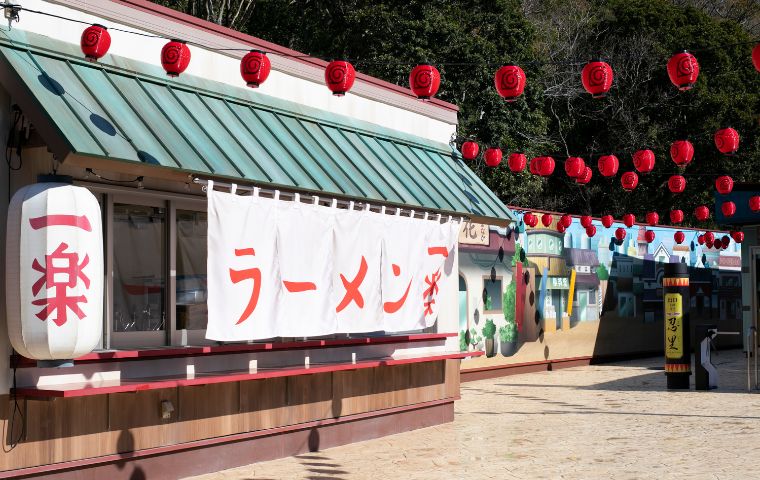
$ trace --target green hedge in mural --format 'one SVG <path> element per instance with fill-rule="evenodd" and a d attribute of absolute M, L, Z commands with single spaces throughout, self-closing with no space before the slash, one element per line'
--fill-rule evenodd
<path fill-rule="evenodd" d="M 483 336 L 484 338 L 488 339 L 492 339 L 495 337 L 496 331 L 496 327 L 494 322 L 490 319 L 488 319 L 485 324 L 482 330 Z"/>
<path fill-rule="evenodd" d="M 513 337 L 508 339 L 502 339 L 502 341 L 512 341 L 516 340 L 517 332 L 517 326 L 515 317 L 516 311 L 516 284 L 513 280 L 508 286 L 503 296 L 503 311 L 506 324 L 505 326 L 513 333 Z M 501 330 L 500 335 L 501 337 Z"/>

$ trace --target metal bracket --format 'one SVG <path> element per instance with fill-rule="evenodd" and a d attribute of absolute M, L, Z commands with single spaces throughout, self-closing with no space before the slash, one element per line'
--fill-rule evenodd
<path fill-rule="evenodd" d="M 6 1 L 2 5 L 4 12 L 4 16 L 8 23 L 8 30 L 11 30 L 13 21 L 19 22 L 19 13 L 21 9 L 21 6 Z"/>

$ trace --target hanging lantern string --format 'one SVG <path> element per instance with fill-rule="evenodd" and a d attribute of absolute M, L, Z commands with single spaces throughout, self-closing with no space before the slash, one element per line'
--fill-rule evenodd
<path fill-rule="evenodd" d="M 331 58 L 344 60 L 359 64 L 373 65 L 372 64 L 408 66 L 419 64 L 417 61 L 403 61 L 389 62 L 385 60 L 362 59 L 358 58 L 352 59 L 341 56 L 305 54 L 291 54 L 258 49 L 267 54 L 290 58 Z M 557 65 L 576 66 L 585 65 L 589 59 L 568 59 L 557 61 L 547 61 L 535 60 L 518 62 L 522 65 L 529 66 Z M 92 22 L 71 18 L 39 10 L 32 9 L 14 4 L 8 4 L 3 7 L 15 8 L 21 11 L 37 14 L 85 25 L 92 25 Z M 429 62 L 441 67 L 458 67 L 475 66 L 498 67 L 504 65 L 504 62 L 450 62 L 442 61 L 440 62 Z M 760 42 L 760 38 L 748 41 L 728 44 L 723 44 L 711 47 L 688 49 L 689 52 L 703 52 L 735 46 L 755 44 Z M 253 48 L 217 48 L 194 42 L 188 42 L 186 44 L 216 52 L 247 52 Z M 151 38 L 169 40 L 176 37 L 151 34 L 117 28 L 107 27 L 109 30 Z"/>

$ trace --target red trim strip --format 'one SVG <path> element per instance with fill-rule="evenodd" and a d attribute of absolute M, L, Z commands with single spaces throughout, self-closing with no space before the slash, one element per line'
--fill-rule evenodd
<path fill-rule="evenodd" d="M 449 333 L 417 334 L 394 336 L 366 337 L 342 339 L 328 339 L 304 341 L 259 343 L 251 344 L 229 344 L 218 346 L 196 346 L 134 350 L 121 350 L 101 352 L 93 352 L 74 359 L 75 364 L 119 361 L 142 360 L 176 357 L 182 357 L 265 351 L 294 350 L 317 348 L 330 348 L 360 345 L 372 345 L 396 343 L 408 343 L 441 340 L 459 335 L 454 332 Z M 10 364 L 20 368 L 36 367 L 36 361 L 19 356 L 12 356 Z"/>
<path fill-rule="evenodd" d="M 35 230 L 52 226 L 68 226 L 80 228 L 88 232 L 92 231 L 91 225 L 88 219 L 84 214 L 80 216 L 63 214 L 53 214 L 29 219 L 31 227 Z"/>
<path fill-rule="evenodd" d="M 101 464 L 117 462 L 186 450 L 195 449 L 220 444 L 242 441 L 260 437 L 264 437 L 323 426 L 345 423 L 410 411 L 418 410 L 451 403 L 461 399 L 460 395 L 437 400 L 339 417 L 310 422 L 224 436 L 190 442 L 145 449 L 123 454 L 116 454 L 45 465 L 0 472 L 0 479 L 32 475 L 43 473 L 67 470 Z"/>
<path fill-rule="evenodd" d="M 20 397 L 47 398 L 68 398 L 170 388 L 245 381 L 269 378 L 294 376 L 371 368 L 455 359 L 482 355 L 482 352 L 460 352 L 404 358 L 389 358 L 359 361 L 352 363 L 313 364 L 308 367 L 297 367 L 263 368 L 254 373 L 243 371 L 197 373 L 194 378 L 180 377 L 172 377 L 147 379 L 125 379 L 118 381 L 109 381 L 52 385 L 37 387 L 23 387 L 14 389 L 13 393 Z"/>

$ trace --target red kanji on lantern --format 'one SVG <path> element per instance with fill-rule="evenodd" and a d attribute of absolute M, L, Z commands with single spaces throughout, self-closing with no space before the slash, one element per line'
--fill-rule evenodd
<path fill-rule="evenodd" d="M 553 218 L 551 214 L 543 214 L 541 218 L 541 221 L 544 226 L 544 227 L 548 227 L 553 221 Z"/>
<path fill-rule="evenodd" d="M 502 151 L 498 148 L 488 148 L 485 152 L 484 156 L 485 162 L 488 167 L 496 167 L 501 163 L 502 159 Z"/>
<path fill-rule="evenodd" d="M 732 231 L 730 234 L 736 243 L 742 243 L 744 239 L 744 233 L 740 231 Z"/>
<path fill-rule="evenodd" d="M 601 217 L 601 221 L 603 225 L 605 228 L 609 228 L 613 225 L 614 221 L 614 219 L 612 215 L 605 215 Z"/>
<path fill-rule="evenodd" d="M 653 151 L 649 150 L 637 150 L 633 155 L 633 163 L 636 170 L 643 174 L 649 173 L 653 170 L 655 163 L 655 155 Z"/>
<path fill-rule="evenodd" d="M 596 228 L 594 225 L 590 225 L 585 228 L 585 231 L 588 237 L 590 238 L 596 235 Z"/>
<path fill-rule="evenodd" d="M 656 236 L 654 231 L 650 230 L 647 230 L 645 233 L 645 239 L 646 243 L 653 243 L 655 239 Z"/>
<path fill-rule="evenodd" d="M 621 242 L 625 239 L 626 235 L 626 231 L 624 228 L 620 227 L 616 229 L 615 234 L 616 239 L 620 242 Z"/>
<path fill-rule="evenodd" d="M 271 71 L 271 63 L 265 52 L 258 50 L 251 50 L 241 59 L 240 68 L 240 72 L 243 79 L 246 83 L 248 87 L 257 88 L 267 79 Z"/>
<path fill-rule="evenodd" d="M 586 166 L 584 160 L 579 157 L 568 157 L 565 162 L 564 167 L 566 173 L 569 177 L 573 178 L 577 178 L 584 174 Z"/>
<path fill-rule="evenodd" d="M 592 169 L 590 167 L 586 166 L 582 175 L 576 178 L 575 180 L 577 184 L 588 184 L 590 181 L 592 177 L 593 173 Z"/>
<path fill-rule="evenodd" d="M 697 207 L 696 207 L 694 211 L 695 218 L 699 221 L 704 221 L 708 220 L 710 216 L 710 212 L 707 206 L 702 205 Z"/>
<path fill-rule="evenodd" d="M 722 202 L 721 207 L 721 211 L 725 217 L 732 217 L 736 212 L 736 206 L 734 202 L 730 201 L 725 201 L 727 202 Z"/>
<path fill-rule="evenodd" d="M 614 155 L 604 155 L 598 158 L 598 168 L 601 174 L 605 177 L 611 177 L 616 175 L 618 171 L 619 166 L 619 162 L 618 158 Z"/>
<path fill-rule="evenodd" d="M 684 219 L 684 215 L 683 211 L 679 209 L 675 209 L 670 211 L 670 219 L 671 223 L 676 224 L 680 224 Z"/>
<path fill-rule="evenodd" d="M 519 66 L 510 64 L 501 67 L 496 73 L 494 79 L 495 87 L 500 96 L 509 102 L 514 102 L 523 93 L 526 81 L 526 77 L 524 72 Z"/>
<path fill-rule="evenodd" d="M 465 160 L 471 161 L 478 157 L 479 150 L 479 146 L 476 142 L 472 141 L 466 141 L 462 143 L 461 151 L 462 155 Z"/>
<path fill-rule="evenodd" d="M 719 193 L 723 195 L 727 195 L 731 193 L 734 184 L 733 179 L 729 176 L 724 175 L 716 178 L 715 185 L 716 189 Z"/>
<path fill-rule="evenodd" d="M 80 44 L 83 53 L 88 61 L 94 62 L 103 57 L 109 49 L 111 44 L 111 38 L 105 26 L 97 24 L 93 24 L 84 30 L 81 37 Z"/>
<path fill-rule="evenodd" d="M 680 167 L 687 165 L 692 161 L 694 154 L 694 148 L 691 142 L 687 140 L 677 140 L 671 144 L 670 151 L 671 158 L 674 163 Z"/>
<path fill-rule="evenodd" d="M 668 74 L 672 83 L 682 91 L 690 90 L 696 83 L 699 73 L 700 68 L 696 58 L 691 54 L 684 50 L 683 52 L 677 53 L 671 57 L 667 65 Z"/>
<path fill-rule="evenodd" d="M 755 213 L 760 211 L 760 196 L 756 195 L 753 196 L 749 198 L 749 206 L 751 210 Z"/>
<path fill-rule="evenodd" d="M 677 244 L 680 244 L 684 242 L 685 238 L 685 236 L 683 232 L 682 231 L 678 231 L 674 233 L 674 239 Z"/>
<path fill-rule="evenodd" d="M 568 215 L 569 214 L 565 214 L 560 217 L 560 222 L 565 228 L 569 228 L 571 226 L 572 222 L 572 216 Z"/>
<path fill-rule="evenodd" d="M 638 176 L 634 171 L 629 171 L 624 173 L 621 177 L 621 184 L 623 188 L 627 191 L 632 191 L 637 187 L 638 183 Z"/>
<path fill-rule="evenodd" d="M 648 225 L 652 226 L 656 226 L 659 221 L 659 216 L 657 212 L 649 212 L 647 213 L 646 214 L 646 221 Z"/>
<path fill-rule="evenodd" d="M 355 79 L 355 70 L 353 66 L 350 62 L 342 60 L 334 60 L 329 63 L 325 69 L 325 81 L 327 86 L 334 96 L 344 96 L 353 86 Z"/>
<path fill-rule="evenodd" d="M 33 305 L 45 307 L 35 315 L 43 321 L 55 312 L 56 316 L 52 321 L 58 326 L 62 326 L 68 321 L 68 309 L 75 313 L 80 320 L 86 316 L 78 304 L 87 302 L 87 298 L 83 295 L 77 296 L 68 296 L 67 289 L 76 287 L 80 279 L 87 289 L 90 285 L 90 279 L 84 274 L 83 270 L 89 263 L 89 257 L 86 253 L 80 264 L 78 252 L 65 252 L 70 246 L 63 241 L 50 255 L 45 255 L 45 266 L 41 265 L 37 259 L 33 260 L 32 268 L 43 275 L 32 285 L 32 293 L 35 297 L 43 288 L 47 289 L 55 288 L 54 296 L 31 301 Z"/>
<path fill-rule="evenodd" d="M 592 225 L 593 220 L 591 216 L 588 215 L 584 215 L 580 217 L 580 223 L 582 227 L 587 228 L 591 225 Z"/>
<path fill-rule="evenodd" d="M 623 222 L 626 226 L 630 228 L 634 225 L 636 220 L 635 215 L 631 214 L 632 213 L 628 213 L 622 216 L 624 217 L 622 218 Z"/>
<path fill-rule="evenodd" d="M 610 65 L 600 60 L 592 60 L 585 65 L 582 71 L 582 83 L 586 91 L 591 94 L 593 98 L 603 98 L 610 89 L 613 82 L 613 71 Z"/>
<path fill-rule="evenodd" d="M 716 147 L 722 154 L 734 154 L 739 148 L 740 137 L 738 133 L 735 129 L 729 127 L 719 130 L 715 134 L 714 139 Z"/>
<path fill-rule="evenodd" d="M 524 223 L 530 227 L 534 227 L 538 224 L 538 220 L 537 216 L 532 213 L 528 213 L 524 214 L 523 219 Z"/>
<path fill-rule="evenodd" d="M 427 64 L 422 64 L 414 67 L 410 73 L 409 79 L 410 87 L 414 94 L 421 100 L 428 100 L 436 94 L 439 89 L 441 80 L 439 71 L 434 66 Z"/>
<path fill-rule="evenodd" d="M 553 173 L 555 166 L 555 162 L 553 158 L 549 156 L 539 156 L 541 157 L 536 157 L 531 160 L 531 165 L 535 165 L 533 169 L 537 175 L 544 177 L 548 177 Z"/>
<path fill-rule="evenodd" d="M 681 193 L 685 190 L 686 184 L 686 180 L 683 176 L 679 175 L 672 175 L 668 181 L 668 186 L 669 190 L 673 193 Z"/>
<path fill-rule="evenodd" d="M 522 153 L 511 153 L 508 158 L 508 166 L 511 172 L 516 173 L 522 172 L 525 168 L 527 161 L 526 156 Z"/>
<path fill-rule="evenodd" d="M 181 40 L 171 40 L 162 48 L 161 55 L 161 64 L 169 77 L 177 77 L 187 69 L 191 58 L 191 52 L 185 41 Z"/>

